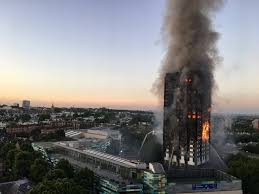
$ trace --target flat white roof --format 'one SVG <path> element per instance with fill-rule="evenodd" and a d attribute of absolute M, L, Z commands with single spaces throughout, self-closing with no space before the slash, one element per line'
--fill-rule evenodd
<path fill-rule="evenodd" d="M 58 141 L 57 143 L 54 143 L 54 145 L 65 148 L 66 149 L 73 150 L 73 151 L 88 155 L 93 157 L 98 158 L 102 160 L 110 162 L 115 164 L 121 166 L 128 168 L 139 168 L 139 165 L 128 160 L 118 157 L 104 153 L 93 150 L 87 149 L 82 150 L 76 149 L 65 145 L 61 145 Z"/>
<path fill-rule="evenodd" d="M 72 131 L 69 131 L 65 132 L 65 135 L 68 136 L 80 135 L 81 133 L 82 132 Z"/>

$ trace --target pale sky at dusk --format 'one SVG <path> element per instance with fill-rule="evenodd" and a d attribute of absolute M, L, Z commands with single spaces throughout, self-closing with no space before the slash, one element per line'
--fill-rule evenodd
<path fill-rule="evenodd" d="M 92 106 L 101 107 L 151 109 L 157 106 L 157 99 L 150 91 L 153 83 L 158 74 L 159 67 L 164 54 L 164 48 L 160 31 L 162 24 L 165 7 L 165 1 L 161 0 L 0 0 L 0 103 L 8 103 L 19 102 L 23 99 L 30 99 L 33 106 L 40 105 L 50 106 L 53 101 L 56 106 L 68 106 L 85 107 Z M 223 61 L 216 71 L 216 79 L 218 88 L 216 92 L 214 112 L 259 112 L 259 21 L 259 0 L 228 0 L 224 8 L 214 16 L 214 26 L 221 34 L 218 45 Z"/>

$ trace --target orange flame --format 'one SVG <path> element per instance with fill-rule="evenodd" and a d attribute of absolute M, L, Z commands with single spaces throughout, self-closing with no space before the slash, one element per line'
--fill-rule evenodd
<path fill-rule="evenodd" d="M 207 141 L 209 138 L 209 122 L 207 121 L 203 123 L 202 128 L 202 141 Z"/>

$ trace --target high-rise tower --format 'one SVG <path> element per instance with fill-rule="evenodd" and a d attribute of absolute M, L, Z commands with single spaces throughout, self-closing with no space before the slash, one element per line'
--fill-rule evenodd
<path fill-rule="evenodd" d="M 170 166 L 179 166 L 186 165 L 197 166 L 205 163 L 209 161 L 210 141 L 210 117 L 211 97 L 203 90 L 199 72 L 191 72 L 183 74 L 178 72 L 176 73 L 169 73 L 165 75 L 164 98 L 164 114 L 163 137 L 164 162 Z"/>
<path fill-rule="evenodd" d="M 28 111 L 30 108 L 30 101 L 28 100 L 23 100 L 22 103 L 22 108 L 26 111 Z"/>

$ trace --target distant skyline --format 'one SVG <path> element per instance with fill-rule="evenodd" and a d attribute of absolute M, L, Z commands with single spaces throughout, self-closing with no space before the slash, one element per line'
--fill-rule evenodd
<path fill-rule="evenodd" d="M 0 97 L 0 104 L 20 102 L 24 99 L 29 99 L 33 106 L 49 106 L 53 103 L 57 106 L 94 107 L 102 107 L 140 109 L 154 109 L 158 106 L 157 98 L 150 91 L 153 83 L 157 76 L 165 50 L 162 39 L 161 30 L 165 8 L 165 1 L 151 0 L 132 0 L 128 1 L 116 0 L 105 1 L 101 0 L 34 0 L 0 0 L 0 86 L 1 90 Z M 218 44 L 219 52 L 223 59 L 222 63 L 217 69 L 215 74 L 217 86 L 214 97 L 214 112 L 253 113 L 259 113 L 259 35 L 259 23 L 257 22 L 259 5 L 259 1 L 228 0 L 222 10 L 213 17 L 215 29 L 222 34 Z"/>

